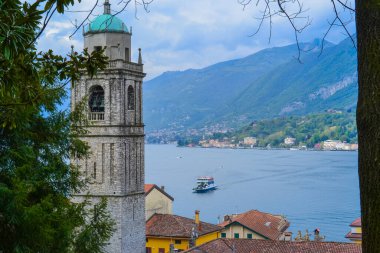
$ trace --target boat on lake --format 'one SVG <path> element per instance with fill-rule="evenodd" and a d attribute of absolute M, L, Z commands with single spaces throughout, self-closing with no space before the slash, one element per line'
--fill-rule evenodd
<path fill-rule="evenodd" d="M 203 176 L 197 178 L 197 185 L 193 190 L 194 193 L 203 193 L 208 191 L 215 190 L 217 187 L 214 182 L 214 178 L 209 176 Z"/>

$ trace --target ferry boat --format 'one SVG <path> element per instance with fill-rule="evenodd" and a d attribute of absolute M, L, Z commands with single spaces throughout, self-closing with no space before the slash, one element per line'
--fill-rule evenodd
<path fill-rule="evenodd" d="M 217 187 L 214 182 L 214 178 L 212 177 L 207 176 L 197 177 L 197 185 L 193 190 L 194 193 L 203 193 L 208 191 L 215 190 Z"/>

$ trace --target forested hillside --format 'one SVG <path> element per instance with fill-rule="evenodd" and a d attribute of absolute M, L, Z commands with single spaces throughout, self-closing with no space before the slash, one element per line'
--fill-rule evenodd
<path fill-rule="evenodd" d="M 244 137 L 253 136 L 257 138 L 257 146 L 264 147 L 268 145 L 279 147 L 284 146 L 284 139 L 287 137 L 292 137 L 296 139 L 295 145 L 305 145 L 308 147 L 312 147 L 316 144 L 329 139 L 335 140 L 339 140 L 343 142 L 353 143 L 357 143 L 357 131 L 354 113 L 339 113 L 337 114 L 315 114 L 304 116 L 291 116 L 253 122 L 253 123 L 237 131 L 226 134 L 229 137 L 236 137 L 237 140 L 243 140 Z"/>
<path fill-rule="evenodd" d="M 202 69 L 171 72 L 167 72 L 156 78 L 145 83 L 144 89 L 144 115 L 147 131 L 162 129 L 185 129 L 216 125 L 230 127 L 239 127 L 254 120 L 291 115 L 301 115 L 322 112 L 328 109 L 339 109 L 345 111 L 356 107 L 357 91 L 356 52 L 348 40 L 343 41 L 337 45 L 328 44 L 320 55 L 320 40 L 302 45 L 306 52 L 302 53 L 301 63 L 296 58 L 297 50 L 295 45 L 266 49 L 244 58 L 220 63 Z"/>
<path fill-rule="evenodd" d="M 238 130 L 225 133 L 216 133 L 210 136 L 205 139 L 200 136 L 194 136 L 178 139 L 179 146 L 183 146 L 191 144 L 195 145 L 199 145 L 201 140 L 216 140 L 222 142 L 238 145 L 242 143 L 245 137 L 254 137 L 257 142 L 254 146 L 261 147 L 276 147 L 305 146 L 309 148 L 313 148 L 317 144 L 327 140 L 338 140 L 349 143 L 357 143 L 357 131 L 355 117 L 355 113 L 349 113 L 333 112 L 335 113 L 312 114 L 304 116 L 291 116 L 255 121 L 243 127 Z M 295 138 L 295 144 L 287 145 L 283 142 L 287 137 Z"/>

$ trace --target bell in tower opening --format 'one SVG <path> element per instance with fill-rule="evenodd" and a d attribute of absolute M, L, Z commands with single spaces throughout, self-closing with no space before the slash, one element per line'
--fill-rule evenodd
<path fill-rule="evenodd" d="M 103 197 L 107 198 L 109 211 L 116 224 L 116 230 L 104 251 L 113 253 L 126 252 L 134 252 L 141 253 L 145 252 L 144 167 L 144 127 L 142 117 L 142 86 L 144 75 L 140 49 L 137 63 L 131 62 L 131 32 L 122 20 L 112 15 L 109 0 L 104 2 L 104 13 L 85 26 L 83 31 L 84 41 L 84 46 L 90 53 L 95 50 L 99 50 L 105 47 L 105 53 L 109 59 L 108 67 L 92 78 L 87 75 L 85 71 L 81 71 L 81 78 L 72 86 L 71 99 L 72 109 L 84 99 L 88 99 L 87 105 L 89 123 L 86 127 L 87 133 L 81 137 L 90 147 L 90 155 L 84 159 L 71 161 L 80 165 L 82 174 L 87 178 L 89 183 L 84 191 L 76 194 L 73 198 L 73 202 L 83 202 L 86 198 L 95 204 Z"/>

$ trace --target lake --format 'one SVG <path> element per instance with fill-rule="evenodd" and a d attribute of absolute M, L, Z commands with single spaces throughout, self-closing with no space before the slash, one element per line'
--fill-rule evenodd
<path fill-rule="evenodd" d="M 216 149 L 194 148 L 179 148 L 173 145 L 146 145 L 145 159 L 146 183 L 152 183 L 165 186 L 165 190 L 174 198 L 173 213 L 190 218 L 194 216 L 194 210 L 200 210 L 200 220 L 216 224 L 226 214 L 240 213 L 253 209 L 274 214 L 282 214 L 288 219 L 294 239 L 299 229 L 304 234 L 307 228 L 311 234 L 315 228 L 320 228 L 321 234 L 326 236 L 326 241 L 348 241 L 343 237 L 350 229 L 349 224 L 360 215 L 359 184 L 357 170 L 358 156 L 357 152 L 319 151 L 264 150 L 250 149 Z M 192 193 L 197 176 L 213 176 L 220 189 L 208 193 L 200 194 Z"/>

